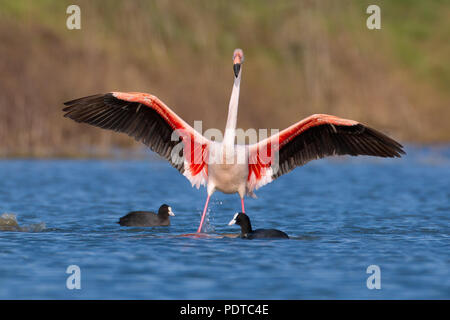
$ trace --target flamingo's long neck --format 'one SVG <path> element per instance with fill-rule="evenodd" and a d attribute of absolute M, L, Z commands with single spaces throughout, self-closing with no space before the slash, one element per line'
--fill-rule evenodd
<path fill-rule="evenodd" d="M 229 104 L 228 116 L 225 131 L 224 139 L 223 144 L 230 146 L 234 146 L 235 134 L 236 126 L 237 122 L 238 104 L 239 100 L 240 84 L 242 69 L 242 67 L 237 78 L 235 78 L 231 96 Z"/>

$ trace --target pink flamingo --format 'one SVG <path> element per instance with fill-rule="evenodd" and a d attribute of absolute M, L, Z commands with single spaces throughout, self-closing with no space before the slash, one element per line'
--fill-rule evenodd
<path fill-rule="evenodd" d="M 146 93 L 130 92 L 112 92 L 104 94 L 98 94 L 65 102 L 65 117 L 102 128 L 126 133 L 147 145 L 152 150 L 167 160 L 195 186 L 206 185 L 207 196 L 197 233 L 201 232 L 211 195 L 217 190 L 227 194 L 238 193 L 241 200 L 242 212 L 245 212 L 244 203 L 245 195 L 253 196 L 255 190 L 269 183 L 284 174 L 312 160 L 334 155 L 364 155 L 384 157 L 400 157 L 404 153 L 402 145 L 385 135 L 358 122 L 324 114 L 312 115 L 261 141 L 249 145 L 235 144 L 238 103 L 244 55 L 242 49 L 235 49 L 233 56 L 234 83 L 230 100 L 224 138 L 222 142 L 211 141 L 195 130 L 160 100 L 155 96 Z"/>

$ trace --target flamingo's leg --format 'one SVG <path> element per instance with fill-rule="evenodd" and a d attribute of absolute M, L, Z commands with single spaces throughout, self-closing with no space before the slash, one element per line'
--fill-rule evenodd
<path fill-rule="evenodd" d="M 245 213 L 244 200 L 244 198 L 241 198 L 242 213 Z"/>
<path fill-rule="evenodd" d="M 210 197 L 210 195 L 208 194 L 204 208 L 201 219 L 199 227 L 197 231 L 197 233 L 200 233 L 202 230 L 202 228 L 204 220 L 208 206 L 209 201 Z"/>

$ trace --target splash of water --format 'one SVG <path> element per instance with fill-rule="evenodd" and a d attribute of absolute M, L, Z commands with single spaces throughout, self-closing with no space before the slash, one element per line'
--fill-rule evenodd
<path fill-rule="evenodd" d="M 43 222 L 35 224 L 31 224 L 26 226 L 20 226 L 18 222 L 15 214 L 9 213 L 3 213 L 0 217 L 0 231 L 7 231 L 30 232 L 42 232 L 46 227 L 45 223 Z"/>

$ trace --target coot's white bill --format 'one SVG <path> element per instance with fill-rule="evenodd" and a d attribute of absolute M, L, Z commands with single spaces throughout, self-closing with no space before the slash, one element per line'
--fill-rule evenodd
<path fill-rule="evenodd" d="M 233 218 L 228 224 L 230 226 L 235 224 L 236 222 L 236 217 L 237 217 L 239 213 L 236 213 Z"/>
<path fill-rule="evenodd" d="M 174 212 L 172 210 L 170 206 L 168 209 L 168 214 L 171 216 L 175 216 Z"/>

